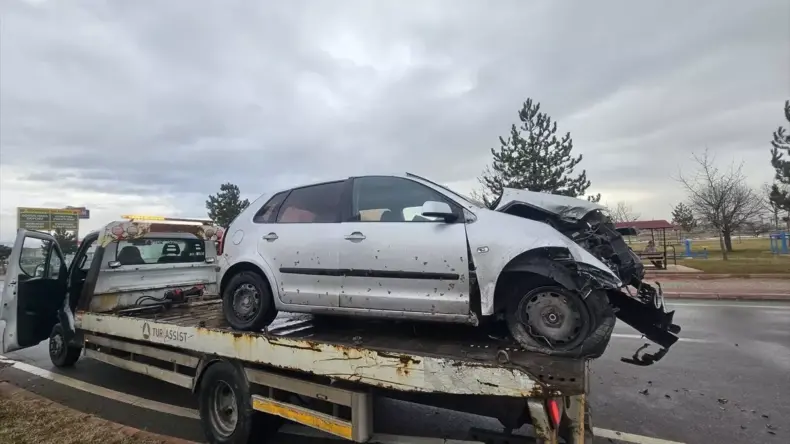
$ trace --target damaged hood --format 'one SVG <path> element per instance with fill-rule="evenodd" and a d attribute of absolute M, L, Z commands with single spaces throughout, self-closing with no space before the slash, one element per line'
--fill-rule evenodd
<path fill-rule="evenodd" d="M 605 210 L 606 207 L 597 203 L 591 202 L 578 198 L 553 194 L 508 188 L 504 188 L 501 198 L 495 210 L 500 211 L 507 208 L 515 203 L 527 205 L 537 208 L 564 218 L 581 219 L 590 212 L 596 210 Z"/>

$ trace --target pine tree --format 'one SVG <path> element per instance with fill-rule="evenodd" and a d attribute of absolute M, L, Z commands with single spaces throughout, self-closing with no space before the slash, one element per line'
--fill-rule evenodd
<path fill-rule="evenodd" d="M 683 230 L 688 233 L 692 231 L 697 225 L 696 219 L 690 207 L 681 202 L 673 208 L 672 215 L 674 224 L 680 225 Z"/>
<path fill-rule="evenodd" d="M 500 137 L 500 149 L 490 148 L 494 161 L 485 170 L 479 181 L 483 187 L 481 194 L 486 204 L 491 206 L 493 199 L 501 195 L 503 188 L 513 188 L 576 197 L 583 196 L 590 185 L 585 169 L 574 177 L 574 170 L 582 160 L 582 155 L 571 157 L 573 145 L 570 132 L 558 139 L 557 134 L 557 124 L 546 113 L 540 112 L 540 103 L 533 103 L 533 99 L 527 99 L 518 114 L 521 125 L 512 124 L 509 138 Z M 601 199 L 599 195 L 587 197 L 592 201 L 597 202 Z"/>
<path fill-rule="evenodd" d="M 771 163 L 775 170 L 775 178 L 777 183 L 772 186 L 770 197 L 771 201 L 780 209 L 790 212 L 790 131 L 781 126 L 773 133 L 772 148 L 771 152 L 772 156 Z M 790 123 L 790 100 L 785 102 L 784 112 L 786 120 Z"/>
<path fill-rule="evenodd" d="M 239 187 L 231 183 L 225 183 L 220 186 L 220 190 L 217 194 L 209 196 L 206 202 L 206 207 L 208 211 L 208 217 L 216 224 L 222 227 L 227 228 L 230 224 L 249 204 L 249 199 L 241 200 Z"/>
<path fill-rule="evenodd" d="M 57 228 L 51 233 L 55 240 L 61 251 L 64 255 L 75 254 L 78 248 L 76 233 L 72 231 L 68 231 L 61 228 Z M 49 249 L 49 243 L 44 243 L 41 248 L 45 255 Z"/>

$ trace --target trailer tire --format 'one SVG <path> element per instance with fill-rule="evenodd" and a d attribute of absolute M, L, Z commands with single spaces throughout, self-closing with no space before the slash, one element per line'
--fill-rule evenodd
<path fill-rule="evenodd" d="M 59 368 L 73 367 L 80 357 L 82 352 L 82 347 L 76 347 L 68 344 L 65 339 L 62 328 L 60 324 L 56 324 L 52 330 L 49 339 L 49 354 L 52 364 Z"/>
<path fill-rule="evenodd" d="M 260 274 L 253 271 L 243 271 L 231 277 L 222 296 L 224 317 L 233 329 L 244 331 L 259 331 L 269 325 L 277 317 L 277 312 L 270 287 L 266 281 Z"/>
<path fill-rule="evenodd" d="M 252 405 L 252 396 L 249 384 L 242 371 L 227 361 L 220 361 L 209 366 L 203 374 L 198 392 L 200 420 L 207 442 L 211 444 L 231 444 L 266 443 L 274 437 L 283 421 L 278 417 L 255 411 Z"/>

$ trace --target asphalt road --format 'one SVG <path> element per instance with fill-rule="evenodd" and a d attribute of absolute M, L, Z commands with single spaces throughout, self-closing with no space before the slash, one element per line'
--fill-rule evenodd
<path fill-rule="evenodd" d="M 619 362 L 620 357 L 629 355 L 644 342 L 627 325 L 619 324 L 607 353 L 592 364 L 591 397 L 595 427 L 686 443 L 726 442 L 732 444 L 774 443 L 790 442 L 790 311 L 790 304 L 780 303 L 682 301 L 671 304 L 677 308 L 676 322 L 683 327 L 682 339 L 662 361 L 650 367 L 637 367 Z M 132 426 L 199 441 L 203 437 L 196 420 L 133 406 L 42 379 L 12 368 L 0 369 L 0 380 L 7 380 L 72 407 Z M 110 389 L 169 404 L 195 409 L 195 401 L 187 390 L 84 358 L 73 369 L 57 370 L 50 364 L 45 343 L 37 347 L 6 356 L 13 359 Z M 469 427 L 498 429 L 498 422 L 491 419 L 382 399 L 376 407 L 376 431 L 383 433 L 447 436 L 465 438 Z M 282 442 L 296 444 L 320 441 L 284 436 Z M 652 441 L 635 439 L 646 444 Z"/>

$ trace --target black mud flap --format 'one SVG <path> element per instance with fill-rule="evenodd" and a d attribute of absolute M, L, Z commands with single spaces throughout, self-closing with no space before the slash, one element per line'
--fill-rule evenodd
<path fill-rule="evenodd" d="M 636 299 L 619 290 L 609 291 L 609 300 L 616 310 L 616 317 L 643 334 L 649 340 L 663 348 L 654 354 L 640 354 L 649 344 L 642 346 L 629 358 L 620 358 L 624 362 L 641 366 L 648 366 L 660 360 L 679 339 L 676 334 L 680 332 L 680 326 L 673 324 L 674 311 L 666 312 L 663 305 L 659 307 Z"/>

